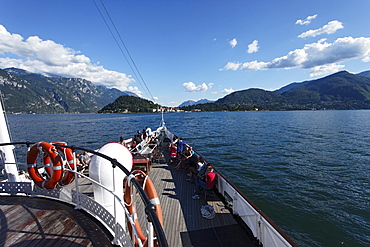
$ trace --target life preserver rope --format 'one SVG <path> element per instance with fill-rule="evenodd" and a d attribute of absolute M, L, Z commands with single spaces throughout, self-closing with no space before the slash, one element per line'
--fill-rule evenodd
<path fill-rule="evenodd" d="M 48 189 L 53 189 L 57 185 L 63 174 L 63 161 L 56 149 L 52 144 L 45 142 L 38 142 L 31 147 L 27 153 L 27 169 L 30 176 L 38 187 Z M 50 178 L 46 179 L 39 174 L 37 167 L 37 157 L 40 152 L 42 152 L 47 155 L 52 163 L 52 169 L 50 169 Z M 45 157 L 44 160 L 45 163 Z"/>
<path fill-rule="evenodd" d="M 66 167 L 70 170 L 74 170 L 75 164 L 74 165 L 74 160 L 73 151 L 69 148 L 61 147 L 57 146 L 56 148 L 63 153 L 65 158 L 64 167 Z M 71 183 L 74 180 L 75 176 L 74 172 L 68 171 L 64 171 L 64 172 L 61 179 L 60 178 L 59 184 L 63 186 L 63 185 L 67 185 Z M 67 145 L 67 143 L 59 141 L 53 141 L 52 143 L 54 144 Z"/>
<path fill-rule="evenodd" d="M 154 185 L 149 176 L 147 176 L 144 172 L 136 170 L 132 172 L 132 174 L 142 187 L 144 191 L 148 197 L 151 203 L 155 206 L 156 210 L 156 214 L 162 226 L 163 226 L 162 210 L 158 196 Z M 128 180 L 125 188 L 124 197 L 124 202 L 127 209 L 134 221 L 136 230 L 139 237 L 144 246 L 148 245 L 147 241 L 147 237 L 144 235 L 137 217 L 137 214 L 134 200 L 132 199 L 133 195 L 133 189 L 131 185 L 130 180 L 134 177 L 130 176 Z M 128 223 L 128 227 L 131 237 L 132 235 L 132 227 L 129 221 Z M 138 242 L 136 238 L 134 240 L 136 246 L 138 246 Z M 154 243 L 157 245 L 157 242 Z"/>

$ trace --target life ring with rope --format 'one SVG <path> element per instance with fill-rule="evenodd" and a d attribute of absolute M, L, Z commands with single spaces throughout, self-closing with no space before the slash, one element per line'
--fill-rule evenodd
<path fill-rule="evenodd" d="M 52 165 L 50 161 L 49 155 L 45 153 L 43 153 L 43 157 L 42 157 L 44 169 L 46 173 L 50 176 L 51 174 L 51 169 Z"/>
<path fill-rule="evenodd" d="M 56 148 L 52 144 L 45 142 L 38 142 L 31 147 L 28 151 L 26 161 L 27 159 L 27 168 L 29 175 L 37 186 L 41 188 L 50 189 L 54 189 L 62 177 L 63 173 L 63 161 Z M 50 178 L 46 179 L 39 174 L 37 167 L 37 157 L 40 152 L 42 152 L 48 156 L 52 163 L 52 169 L 50 169 Z M 45 158 L 43 158 L 43 159 L 45 163 Z"/>
<path fill-rule="evenodd" d="M 75 166 L 74 162 L 74 158 L 72 149 L 58 146 L 56 146 L 57 150 L 58 150 L 63 153 L 66 160 L 65 168 L 66 167 L 70 169 L 70 170 L 74 170 Z M 69 184 L 74 180 L 75 176 L 74 172 L 68 171 L 64 171 L 63 175 L 59 182 L 59 184 L 63 186 Z M 53 141 L 52 144 L 68 145 L 67 144 L 66 142 L 57 141 Z"/>
<path fill-rule="evenodd" d="M 163 228 L 163 222 L 162 211 L 159 199 L 154 185 L 149 176 L 147 176 L 144 172 L 139 170 L 132 171 L 132 173 L 141 186 L 148 197 L 151 203 L 155 206 L 156 210 L 156 214 Z M 129 214 L 133 217 L 136 228 L 137 233 L 140 239 L 144 246 L 148 246 L 148 238 L 144 235 L 137 217 L 137 213 L 136 208 L 133 203 L 131 186 L 128 180 L 125 187 L 124 198 L 124 202 Z M 132 227 L 129 221 L 128 224 L 128 228 L 131 236 L 132 236 Z M 135 236 L 134 243 L 135 241 L 135 246 L 139 246 Z M 156 240 L 155 242 L 155 246 L 159 246 Z"/>

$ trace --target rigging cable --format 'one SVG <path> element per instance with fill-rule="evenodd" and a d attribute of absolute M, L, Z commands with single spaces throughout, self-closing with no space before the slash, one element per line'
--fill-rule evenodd
<path fill-rule="evenodd" d="M 105 12 L 109 19 L 125 50 L 128 55 L 129 59 L 128 59 L 123 50 L 120 44 L 116 38 L 113 32 L 109 26 L 98 6 L 95 1 L 96 0 L 93 0 L 93 1 L 101 16 L 109 30 L 119 48 L 125 59 L 141 85 L 144 89 L 145 91 L 145 88 L 153 101 L 154 101 L 154 98 L 151 93 L 148 87 L 131 55 L 129 51 L 115 25 L 109 13 L 102 0 L 100 0 L 101 3 L 105 11 Z"/>

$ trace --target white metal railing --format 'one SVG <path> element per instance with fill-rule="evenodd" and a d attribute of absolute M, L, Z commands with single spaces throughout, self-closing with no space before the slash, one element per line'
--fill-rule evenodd
<path fill-rule="evenodd" d="M 42 189 L 36 186 L 29 179 L 28 186 L 20 182 L 1 182 L 0 189 L 0 193 L 24 195 L 24 194 L 33 196 L 40 195 L 58 199 L 76 205 L 76 209 L 81 208 L 85 210 L 104 224 L 107 228 L 114 236 L 113 243 L 125 246 L 132 246 L 136 243 L 142 246 L 133 217 L 129 213 L 124 204 L 118 195 L 98 182 L 75 171 L 76 170 L 66 169 L 64 170 L 75 173 L 75 190 L 60 186 L 51 190 Z M 157 234 L 155 239 L 159 246 L 167 247 L 168 245 L 163 229 L 155 211 L 155 207 L 146 194 L 136 179 L 130 179 L 133 186 L 137 191 L 144 205 L 147 217 L 143 217 L 147 220 L 148 227 L 147 234 L 149 240 L 154 240 L 154 232 Z M 77 181 L 80 176 L 87 179 L 104 190 L 113 195 L 114 201 L 114 208 L 113 215 L 106 210 L 103 206 L 93 199 L 79 192 L 79 184 Z M 88 152 L 107 160 L 111 163 L 113 168 L 119 169 L 130 178 L 134 176 L 124 166 L 115 159 L 97 151 L 73 146 L 64 145 L 57 143 L 52 144 L 57 147 L 69 148 L 73 150 L 79 150 Z M 117 223 L 118 216 L 120 216 L 119 221 L 123 217 L 117 212 L 122 212 L 122 209 L 125 214 L 128 221 L 132 224 L 133 231 L 133 236 L 137 239 L 133 241 L 128 237 L 126 221 L 122 221 L 122 225 Z M 30 142 L 15 142 L 11 143 L 0 143 L 0 147 L 11 145 L 27 145 L 27 147 L 35 144 Z M 154 242 L 145 241 L 148 246 L 153 246 Z M 3 165 L 9 165 L 9 164 L 3 161 Z M 15 162 L 10 164 L 15 166 Z"/>
<path fill-rule="evenodd" d="M 239 216 L 250 229 L 255 237 L 265 246 L 272 246 L 283 247 L 298 246 L 287 236 L 259 209 L 252 203 L 233 185 L 228 181 L 224 177 L 220 172 L 216 171 L 219 174 L 217 175 L 218 181 L 217 188 L 219 192 L 226 198 L 226 200 L 231 199 L 230 203 L 234 214 Z"/>
<path fill-rule="evenodd" d="M 112 242 L 113 244 L 123 246 L 135 246 L 134 241 L 131 240 L 136 238 L 138 246 L 144 246 L 138 234 L 135 223 L 134 216 L 130 214 L 121 199 L 114 192 L 103 185 L 87 176 L 72 170 L 66 169 L 66 171 L 75 173 L 76 179 L 74 190 L 66 187 L 57 187 L 56 189 L 50 190 L 42 189 L 36 186 L 32 181 L 24 182 L 0 182 L 0 195 L 9 195 L 32 196 L 30 197 L 41 196 L 56 199 L 75 205 L 75 209 L 83 209 L 95 218 L 97 219 L 110 231 L 114 238 Z M 79 192 L 79 188 L 80 186 L 78 181 L 79 177 L 83 177 L 91 182 L 95 185 L 100 187 L 112 194 L 115 199 L 115 207 L 113 215 L 109 212 L 101 205 L 91 197 Z M 131 239 L 128 233 L 127 226 L 123 226 L 117 222 L 117 216 L 118 206 L 125 211 L 126 219 L 133 228 Z M 151 222 L 147 221 L 148 246 L 154 246 L 153 242 L 154 238 L 154 230 Z M 135 179 L 133 175 L 130 177 Z M 137 198 L 133 198 L 134 201 Z"/>

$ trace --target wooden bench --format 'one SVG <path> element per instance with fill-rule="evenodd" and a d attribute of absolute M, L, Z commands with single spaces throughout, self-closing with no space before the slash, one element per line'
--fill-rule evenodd
<path fill-rule="evenodd" d="M 150 168 L 151 162 L 149 158 L 141 156 L 134 156 L 134 169 L 138 169 L 142 170 L 143 167 L 144 169 L 144 170 L 146 173 L 150 171 Z"/>

